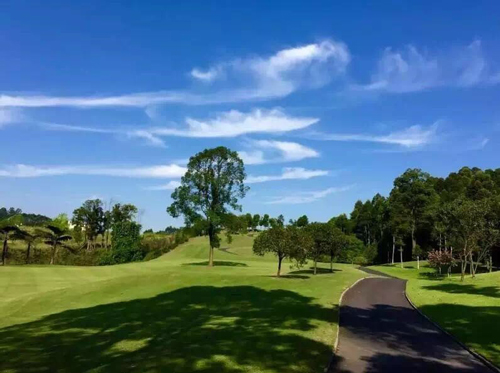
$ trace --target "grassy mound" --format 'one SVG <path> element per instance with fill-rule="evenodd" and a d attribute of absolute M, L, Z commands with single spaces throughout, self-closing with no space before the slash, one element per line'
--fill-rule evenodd
<path fill-rule="evenodd" d="M 500 272 L 479 274 L 474 278 L 466 277 L 465 281 L 461 284 L 459 275 L 454 275 L 449 278 L 435 276 L 434 270 L 425 264 L 417 271 L 415 262 L 405 263 L 405 268 L 401 268 L 397 265 L 374 266 L 370 268 L 398 277 L 409 280 L 407 287 L 407 293 L 414 304 L 424 313 L 468 346 L 500 366 Z"/>
<path fill-rule="evenodd" d="M 21 266 L 0 268 L 0 290 L 3 294 L 0 305 L 0 372 L 285 372 L 320 372 L 328 361 L 337 330 L 338 301 L 342 290 L 365 275 L 350 265 L 336 264 L 334 273 L 325 270 L 314 277 L 309 267 L 297 270 L 285 265 L 283 278 L 274 278 L 277 264 L 273 256 L 257 257 L 252 254 L 253 236 L 235 236 L 231 244 L 224 243 L 215 253 L 216 267 L 206 268 L 208 239 L 196 238 L 154 261 L 106 267 Z"/>

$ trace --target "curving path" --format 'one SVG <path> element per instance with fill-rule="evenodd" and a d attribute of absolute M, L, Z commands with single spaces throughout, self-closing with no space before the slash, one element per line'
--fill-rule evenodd
<path fill-rule="evenodd" d="M 423 317 L 410 305 L 405 296 L 405 281 L 393 278 L 368 278 L 361 281 L 345 293 L 340 310 L 340 328 L 337 354 L 330 370 L 332 372 L 408 373 L 412 372 L 427 373 L 471 372 L 492 373 L 490 369 L 472 355 L 450 337 L 441 331 Z"/>

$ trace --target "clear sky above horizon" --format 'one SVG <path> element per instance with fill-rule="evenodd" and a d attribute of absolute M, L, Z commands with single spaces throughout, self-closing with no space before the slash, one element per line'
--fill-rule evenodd
<path fill-rule="evenodd" d="M 0 3 L 0 205 L 52 216 L 61 212 L 70 213 L 89 197 L 135 204 L 140 208 L 143 227 L 157 229 L 182 223 L 168 216 L 165 210 L 189 157 L 204 148 L 222 145 L 238 151 L 245 162 L 251 191 L 243 201 L 244 212 L 277 215 L 283 213 L 287 220 L 306 214 L 313 220 L 323 221 L 343 212 L 350 213 L 356 200 L 371 198 L 376 192 L 388 196 L 394 178 L 409 168 L 420 168 L 439 177 L 463 167 L 499 168 L 500 114 L 500 3 L 496 1 L 422 1 L 416 2 L 290 1 L 286 3 L 263 1 L 141 1 L 108 2 L 16 1 Z"/>

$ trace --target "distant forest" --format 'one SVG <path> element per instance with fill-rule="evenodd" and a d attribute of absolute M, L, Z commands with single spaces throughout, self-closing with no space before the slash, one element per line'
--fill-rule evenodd
<path fill-rule="evenodd" d="M 17 215 L 21 215 L 23 218 L 23 224 L 29 226 L 41 226 L 51 221 L 49 217 L 39 214 L 23 213 L 21 209 L 12 207 L 9 208 L 3 207 L 0 210 L 0 220 L 6 219 L 13 216 Z"/>

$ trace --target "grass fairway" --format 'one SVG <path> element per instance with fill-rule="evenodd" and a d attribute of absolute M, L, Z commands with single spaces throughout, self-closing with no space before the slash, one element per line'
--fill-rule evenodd
<path fill-rule="evenodd" d="M 393 276 L 408 279 L 407 292 L 413 303 L 424 313 L 464 343 L 487 358 L 500 367 L 500 272 L 481 274 L 476 275 L 475 280 L 467 276 L 463 283 L 460 282 L 460 277 L 455 275 L 450 278 L 437 278 L 434 274 L 434 270 L 430 268 L 424 263 L 420 270 L 416 270 L 416 262 L 406 263 L 404 270 L 398 266 L 377 266 L 369 267 Z"/>
<path fill-rule="evenodd" d="M 335 265 L 334 274 L 324 270 L 314 277 L 309 269 L 294 270 L 285 265 L 285 277 L 275 279 L 276 263 L 274 257 L 255 257 L 251 253 L 252 237 L 237 235 L 231 245 L 224 244 L 215 254 L 216 268 L 205 267 L 208 254 L 206 238 L 196 238 L 154 261 L 107 267 L 18 266 L 0 268 L 0 372 L 223 372 L 321 372 L 328 361 L 337 331 L 338 300 L 342 290 L 365 275 L 350 265 Z"/>

